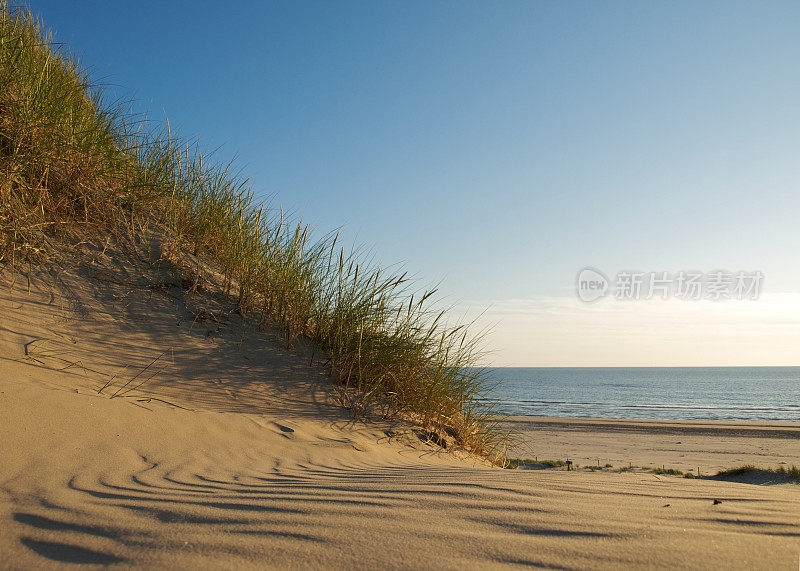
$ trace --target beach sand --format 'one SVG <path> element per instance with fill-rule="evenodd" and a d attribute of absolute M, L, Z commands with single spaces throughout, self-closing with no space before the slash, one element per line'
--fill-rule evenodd
<path fill-rule="evenodd" d="M 511 456 L 544 460 L 570 460 L 582 466 L 604 466 L 609 463 L 618 468 L 633 466 L 674 469 L 696 474 L 699 467 L 701 475 L 714 474 L 722 470 L 749 465 L 767 469 L 800 465 L 800 424 L 773 422 L 682 421 L 531 417 L 511 417 L 506 425 L 518 434 L 517 441 L 511 451 Z"/>
<path fill-rule="evenodd" d="M 184 291 L 131 281 L 124 275 L 88 277 L 66 271 L 54 286 L 43 277 L 0 289 L 0 549 L 4 568 L 35 568 L 82 564 L 184 568 L 426 568 L 463 569 L 528 565 L 566 569 L 679 567 L 684 568 L 795 568 L 800 547 L 800 487 L 792 482 L 761 485 L 630 472 L 499 469 L 471 457 L 423 442 L 413 428 L 386 421 L 357 421 L 338 405 L 322 367 L 302 343 L 287 350 L 280 332 L 244 329 L 239 317 L 224 311 L 201 314 Z M 642 421 L 598 428 L 598 423 L 552 419 L 538 426 L 528 420 L 517 422 L 539 457 L 557 458 L 569 453 L 579 464 L 602 462 L 681 466 L 671 455 L 690 448 L 685 465 L 715 467 L 747 462 L 761 441 L 768 453 L 759 464 L 778 464 L 797 439 L 728 435 L 683 427 L 664 433 Z M 745 424 L 730 430 L 753 430 Z"/>

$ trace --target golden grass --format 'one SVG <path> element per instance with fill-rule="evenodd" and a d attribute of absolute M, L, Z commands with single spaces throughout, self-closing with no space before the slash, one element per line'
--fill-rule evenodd
<path fill-rule="evenodd" d="M 356 412 L 378 409 L 448 433 L 455 444 L 496 461 L 503 461 L 505 439 L 492 410 L 481 401 L 490 383 L 485 369 L 476 366 L 482 355 L 479 341 L 463 323 L 449 324 L 445 312 L 431 309 L 434 291 L 415 293 L 406 274 L 387 272 L 360 259 L 357 250 L 345 250 L 334 233 L 312 240 L 308 226 L 287 220 L 281 212 L 255 200 L 247 181 L 230 174 L 230 165 L 213 163 L 196 146 L 172 135 L 168 122 L 158 126 L 126 114 L 126 102 L 107 101 L 85 72 L 62 49 L 53 45 L 42 27 L 26 10 L 13 10 L 0 1 L 0 263 L 14 267 L 32 263 L 53 263 L 64 249 L 76 247 L 75 229 L 83 230 L 79 236 L 112 236 L 120 242 L 141 243 L 156 229 L 163 238 L 162 255 L 178 263 L 188 254 L 209 256 L 222 270 L 227 290 L 236 299 L 237 311 L 251 320 L 276 322 L 285 330 L 287 347 L 300 335 L 313 340 L 327 358 L 326 364 L 344 402 Z"/>

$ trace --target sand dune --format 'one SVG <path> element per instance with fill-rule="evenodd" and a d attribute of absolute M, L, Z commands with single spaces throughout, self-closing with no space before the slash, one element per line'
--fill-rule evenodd
<path fill-rule="evenodd" d="M 792 483 L 767 486 L 632 473 L 503 470 L 423 442 L 413 429 L 385 421 L 356 421 L 336 403 L 323 371 L 306 346 L 283 349 L 279 332 L 244 331 L 240 319 L 220 304 L 218 316 L 199 320 L 190 305 L 198 300 L 176 287 L 153 288 L 118 274 L 113 281 L 92 279 L 77 271 L 64 273 L 55 287 L 40 276 L 30 285 L 2 289 L 0 331 L 0 523 L 0 566 L 14 568 L 85 564 L 190 568 L 475 568 L 528 565 L 570 569 L 636 567 L 795 568 L 800 542 L 800 488 Z M 146 380 L 139 389 L 108 398 L 133 377 L 130 387 Z M 96 391 L 116 374 L 111 385 L 100 394 Z"/>

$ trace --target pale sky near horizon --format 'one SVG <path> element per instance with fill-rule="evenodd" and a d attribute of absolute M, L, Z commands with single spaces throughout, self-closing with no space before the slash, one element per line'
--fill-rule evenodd
<path fill-rule="evenodd" d="M 345 239 L 366 245 L 379 261 L 404 264 L 425 286 L 438 283 L 446 303 L 494 328 L 487 337 L 491 364 L 528 366 L 657 365 L 800 365 L 800 231 L 797 224 L 800 199 L 800 3 L 790 2 L 241 2 L 83 2 L 59 0 L 29 3 L 35 14 L 111 89 L 132 90 L 154 120 L 166 116 L 183 135 L 196 136 L 223 160 L 233 157 L 259 196 L 284 206 L 323 232 L 343 225 Z M 758 300 L 620 300 L 610 297 L 586 304 L 575 297 L 576 274 L 584 267 L 596 268 L 613 280 L 619 272 L 760 271 L 764 276 Z"/>

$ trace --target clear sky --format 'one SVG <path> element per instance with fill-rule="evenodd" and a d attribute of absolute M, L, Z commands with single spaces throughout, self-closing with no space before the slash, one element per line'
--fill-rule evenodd
<path fill-rule="evenodd" d="M 32 11 L 103 81 L 134 92 L 155 120 L 165 116 L 185 135 L 196 135 L 223 160 L 234 156 L 259 196 L 272 199 L 323 231 L 343 225 L 346 238 L 366 245 L 385 263 L 401 262 L 426 285 L 438 282 L 446 299 L 495 327 L 487 339 L 496 365 L 800 365 L 800 64 L 800 2 L 202 2 L 55 1 L 31 2 Z M 761 299 L 741 301 L 579 301 L 575 294 L 576 273 L 590 265 L 613 280 L 618 271 L 762 271 Z"/>

